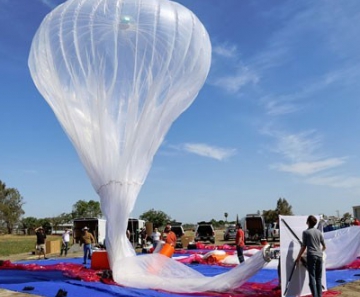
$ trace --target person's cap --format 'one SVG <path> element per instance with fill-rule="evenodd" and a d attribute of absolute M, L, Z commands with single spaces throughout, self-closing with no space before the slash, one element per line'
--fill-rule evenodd
<path fill-rule="evenodd" d="M 83 229 L 84 230 L 88 230 L 88 227 L 85 226 Z"/>
<path fill-rule="evenodd" d="M 43 227 L 40 226 L 38 229 L 41 230 L 43 230 Z"/>

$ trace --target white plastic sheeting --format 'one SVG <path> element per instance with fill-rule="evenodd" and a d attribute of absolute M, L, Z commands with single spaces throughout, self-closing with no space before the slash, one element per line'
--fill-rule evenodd
<path fill-rule="evenodd" d="M 360 226 L 353 226 L 324 233 L 324 237 L 326 246 L 326 269 L 335 269 L 340 268 L 353 262 L 360 254 Z"/>
<path fill-rule="evenodd" d="M 360 226 L 352 226 L 324 233 L 324 238 L 326 246 L 326 250 L 324 254 L 325 262 L 325 269 L 340 269 L 347 265 L 351 264 L 353 262 L 360 256 Z M 239 262 L 236 255 L 230 255 L 220 262 L 231 265 L 238 264 Z M 277 269 L 278 261 L 277 259 L 273 259 L 270 263 L 266 265 L 265 269 Z M 244 256 L 250 256 L 260 251 L 256 249 L 251 250 L 253 249 L 245 251 Z M 293 240 L 293 236 L 290 234 L 287 235 Z M 301 225 L 300 229 L 301 231 L 303 227 Z M 302 219 L 300 223 L 303 223 Z M 300 231 L 298 235 L 301 235 Z M 303 240 L 301 237 L 299 239 Z"/>
<path fill-rule="evenodd" d="M 159 254 L 146 254 L 139 256 L 126 258 L 121 260 L 121 264 L 117 270 L 119 283 L 125 286 L 140 288 L 145 288 L 160 289 L 173 292 L 185 293 L 210 291 L 225 292 L 229 290 L 236 289 L 246 282 L 253 275 L 267 264 L 263 254 L 265 250 L 258 252 L 241 264 L 225 273 L 216 276 L 210 277 L 205 276 L 189 267 L 172 259 Z"/>
<path fill-rule="evenodd" d="M 279 215 L 280 227 L 280 241 L 281 243 L 280 248 L 281 284 L 282 295 L 283 297 L 287 286 L 288 286 L 288 290 L 286 296 L 302 296 L 311 294 L 309 286 L 309 278 L 305 267 L 301 264 L 296 266 L 296 268 L 292 274 L 292 270 L 294 267 L 295 260 L 301 247 L 300 241 L 302 241 L 302 232 L 307 229 L 306 221 L 308 216 L 285 216 Z M 325 267 L 324 265 L 323 268 L 322 282 L 325 292 L 327 289 Z M 288 281 L 291 274 L 292 275 L 290 283 Z M 326 261 L 323 262 L 326 266 Z M 319 220 L 318 216 L 315 217 Z"/>

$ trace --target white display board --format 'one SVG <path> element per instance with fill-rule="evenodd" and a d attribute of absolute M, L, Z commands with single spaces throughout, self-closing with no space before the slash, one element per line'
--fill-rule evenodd
<path fill-rule="evenodd" d="M 302 241 L 302 232 L 308 228 L 306 223 L 308 216 L 279 216 L 280 228 L 280 260 L 281 292 L 281 296 L 285 297 L 311 295 L 308 273 L 305 267 L 301 264 L 297 265 L 289 283 L 289 280 L 293 267 L 301 246 L 298 240 Z M 322 277 L 323 291 L 327 291 L 326 280 L 325 261 L 324 259 Z M 289 284 L 286 294 L 284 295 L 288 282 Z M 284 222 L 288 224 L 293 233 L 289 229 Z M 319 221 L 319 216 L 315 216 Z M 302 256 L 306 256 L 306 252 Z"/>

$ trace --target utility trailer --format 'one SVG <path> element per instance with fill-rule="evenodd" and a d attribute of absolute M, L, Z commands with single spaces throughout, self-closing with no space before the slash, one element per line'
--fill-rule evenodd
<path fill-rule="evenodd" d="M 243 220 L 243 228 L 245 235 L 245 241 L 246 243 L 250 242 L 259 243 L 261 242 L 261 240 L 266 238 L 265 234 L 266 230 L 265 222 L 264 218 L 260 215 L 256 214 L 247 214 L 245 218 Z"/>
<path fill-rule="evenodd" d="M 106 229 L 106 221 L 105 219 L 93 218 L 78 218 L 73 220 L 73 239 L 74 243 L 79 243 L 82 234 L 82 230 L 84 227 L 88 227 L 89 229 L 88 231 L 93 234 L 93 235 L 97 244 L 105 245 Z"/>

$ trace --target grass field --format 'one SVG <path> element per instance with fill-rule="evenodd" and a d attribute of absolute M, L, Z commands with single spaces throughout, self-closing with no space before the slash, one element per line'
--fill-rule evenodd
<path fill-rule="evenodd" d="M 36 240 L 36 235 L 0 235 L 0 256 L 7 256 L 26 253 L 30 253 L 35 250 Z M 215 230 L 215 245 L 229 244 L 233 244 L 235 241 L 223 241 L 223 230 Z M 57 235 L 47 235 L 47 241 L 57 240 L 61 240 L 61 236 Z M 184 236 L 194 237 L 194 231 L 186 231 Z M 72 239 L 69 240 L 72 242 Z"/>
<path fill-rule="evenodd" d="M 36 236 L 34 235 L 0 235 L 0 256 L 7 256 L 17 254 L 26 253 L 30 253 L 35 250 L 36 240 Z M 47 235 L 47 240 L 61 240 L 60 236 Z"/>

